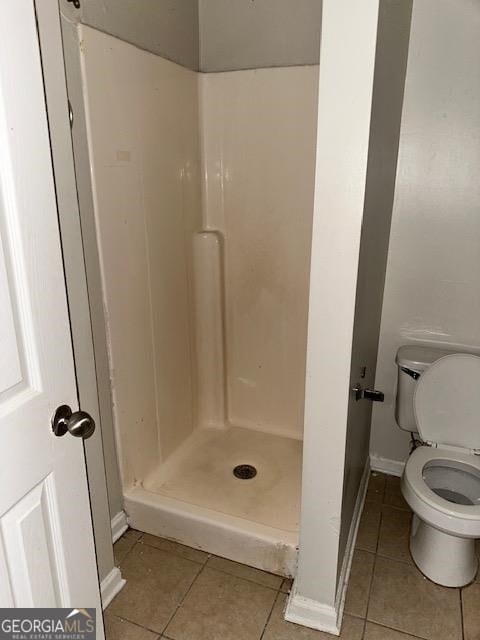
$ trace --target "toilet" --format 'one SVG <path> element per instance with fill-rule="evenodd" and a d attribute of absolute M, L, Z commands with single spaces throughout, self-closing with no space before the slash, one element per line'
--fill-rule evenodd
<path fill-rule="evenodd" d="M 424 444 L 413 451 L 406 464 L 401 481 L 401 489 L 404 497 L 414 513 L 410 537 L 410 551 L 415 564 L 426 577 L 439 584 L 450 587 L 464 586 L 473 580 L 477 572 L 478 563 L 474 540 L 480 536 L 480 356 L 425 347 L 408 346 L 399 348 L 396 360 L 399 371 L 396 404 L 396 420 L 401 428 L 418 433 Z"/>

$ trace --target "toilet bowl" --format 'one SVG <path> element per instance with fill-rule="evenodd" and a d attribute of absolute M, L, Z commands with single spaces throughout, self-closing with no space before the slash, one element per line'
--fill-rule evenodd
<path fill-rule="evenodd" d="M 410 538 L 410 549 L 414 562 L 426 577 L 439 584 L 451 587 L 463 586 L 473 580 L 479 567 L 475 549 L 475 539 L 480 537 L 480 435 L 480 357 L 467 354 L 454 354 L 442 357 L 431 365 L 422 375 L 416 387 L 414 398 L 414 411 L 418 432 L 427 445 L 414 450 L 406 464 L 401 483 L 402 494 L 414 513 Z"/>

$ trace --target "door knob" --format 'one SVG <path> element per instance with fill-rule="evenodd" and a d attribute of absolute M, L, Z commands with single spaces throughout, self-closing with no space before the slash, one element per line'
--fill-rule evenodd
<path fill-rule="evenodd" d="M 87 413 L 83 411 L 72 412 L 71 408 L 67 405 L 60 405 L 57 409 L 52 419 L 52 429 L 55 435 L 59 437 L 65 435 L 68 431 L 71 435 L 85 439 L 89 438 L 95 432 L 95 423 L 92 417 Z"/>

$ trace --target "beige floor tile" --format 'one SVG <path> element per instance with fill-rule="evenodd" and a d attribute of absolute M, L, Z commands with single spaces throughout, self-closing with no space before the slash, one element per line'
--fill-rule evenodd
<path fill-rule="evenodd" d="M 383 558 L 377 557 L 370 598 L 367 618 L 370 621 L 430 640 L 462 640 L 462 631 L 459 590 L 441 587 L 429 581 L 412 565 Z"/>
<path fill-rule="evenodd" d="M 377 546 L 379 531 L 381 516 L 381 503 L 366 501 L 364 507 L 359 526 L 356 543 L 356 548 L 375 553 Z"/>
<path fill-rule="evenodd" d="M 106 640 L 158 640 L 159 635 L 122 619 L 107 612 L 104 614 L 105 634 Z"/>
<path fill-rule="evenodd" d="M 361 617 L 365 617 L 366 613 L 375 557 L 373 554 L 360 550 L 356 550 L 354 554 L 347 591 L 345 605 L 345 613 Z"/>
<path fill-rule="evenodd" d="M 369 480 L 366 499 L 369 501 L 382 502 L 385 490 L 386 482 L 386 477 L 384 474 L 376 472 L 372 472 Z"/>
<path fill-rule="evenodd" d="M 378 546 L 377 551 L 378 555 L 406 562 L 413 563 L 409 550 L 409 544 L 410 530 L 412 514 L 406 511 L 384 505 L 382 509 L 382 519 L 380 529 Z"/>
<path fill-rule="evenodd" d="M 408 634 L 394 630 L 368 622 L 367 621 L 365 629 L 364 640 L 416 640 L 416 637 Z"/>
<path fill-rule="evenodd" d="M 393 476 L 387 476 L 386 480 L 386 484 L 384 496 L 384 504 L 395 507 L 410 511 L 410 508 L 404 498 L 400 488 L 401 478 Z"/>
<path fill-rule="evenodd" d="M 283 581 L 283 577 L 253 568 L 246 565 L 235 562 L 216 556 L 211 556 L 207 562 L 207 567 L 228 573 L 234 576 L 255 582 L 261 585 L 276 589 L 280 589 Z"/>
<path fill-rule="evenodd" d="M 137 544 L 127 557 L 122 566 L 122 575 L 127 581 L 126 585 L 109 607 L 109 612 L 158 632 L 162 631 L 190 587 L 193 581 L 203 567 L 199 564 L 144 544 Z"/>
<path fill-rule="evenodd" d="M 464 631 L 464 640 L 478 640 L 480 637 L 480 584 L 475 583 L 470 585 L 462 590 L 463 617 Z"/>
<path fill-rule="evenodd" d="M 208 558 L 209 554 L 203 551 L 186 546 L 170 540 L 148 534 L 144 534 L 140 541 L 141 544 L 146 544 L 155 548 L 160 549 L 173 554 L 178 555 L 188 560 L 204 564 Z"/>
<path fill-rule="evenodd" d="M 277 592 L 271 589 L 220 571 L 213 570 L 207 566 L 203 570 L 165 631 L 166 637 L 178 640 L 259 640 L 272 608 Z"/>
<path fill-rule="evenodd" d="M 384 495 L 384 504 L 390 506 L 410 512 L 412 511 L 409 506 L 405 500 L 402 494 L 393 493 L 386 491 Z"/>
<path fill-rule="evenodd" d="M 117 541 L 113 546 L 114 552 L 114 559 L 117 566 L 122 562 L 138 540 L 141 538 L 142 533 L 136 530 L 132 529 L 128 529 Z"/>
<path fill-rule="evenodd" d="M 284 618 L 284 611 L 286 603 L 286 596 L 280 593 L 277 598 L 272 614 L 269 620 L 264 634 L 261 640 L 331 640 L 335 637 L 326 633 L 287 622 Z M 342 631 L 340 637 L 341 640 L 361 640 L 364 626 L 363 620 L 346 615 L 343 620 Z"/>
<path fill-rule="evenodd" d="M 293 585 L 293 579 L 287 578 L 285 578 L 282 583 L 280 590 L 282 593 L 286 593 L 286 594 L 290 593 L 291 589 Z"/>
<path fill-rule="evenodd" d="M 130 527 L 129 527 L 125 533 L 123 535 L 127 536 L 125 537 L 130 537 L 137 540 L 143 536 L 143 532 Z"/>

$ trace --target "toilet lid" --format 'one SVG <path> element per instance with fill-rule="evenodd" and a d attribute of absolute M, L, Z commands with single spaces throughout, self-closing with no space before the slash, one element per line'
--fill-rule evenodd
<path fill-rule="evenodd" d="M 414 411 L 419 433 L 424 441 L 428 442 L 461 447 L 468 449 L 480 449 L 480 357 L 468 354 L 453 354 L 442 357 L 431 365 L 421 376 L 417 384 L 414 397 Z"/>

